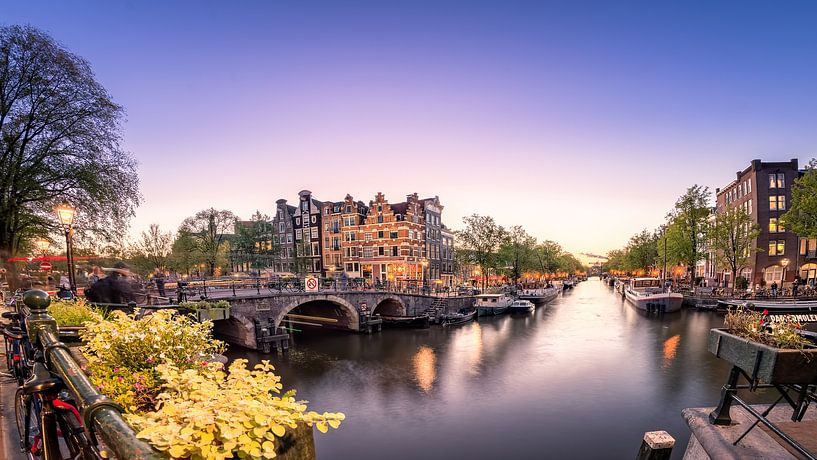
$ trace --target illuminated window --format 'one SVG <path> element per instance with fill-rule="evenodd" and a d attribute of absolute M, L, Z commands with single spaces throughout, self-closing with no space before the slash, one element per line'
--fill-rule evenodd
<path fill-rule="evenodd" d="M 786 206 L 785 195 L 773 195 L 769 197 L 769 210 L 785 210 Z"/>
<path fill-rule="evenodd" d="M 785 251 L 785 240 L 769 240 L 769 256 L 775 256 L 784 255 Z"/>
<path fill-rule="evenodd" d="M 799 238 L 799 254 L 801 255 L 805 255 L 807 251 L 807 239 L 803 238 Z"/>
<path fill-rule="evenodd" d="M 767 267 L 764 271 L 764 280 L 768 283 L 778 282 L 782 281 L 783 275 L 783 267 L 778 265 Z"/>
<path fill-rule="evenodd" d="M 769 221 L 769 232 L 772 233 L 776 233 L 783 230 L 779 230 L 780 224 L 779 226 L 778 218 L 770 218 Z"/>

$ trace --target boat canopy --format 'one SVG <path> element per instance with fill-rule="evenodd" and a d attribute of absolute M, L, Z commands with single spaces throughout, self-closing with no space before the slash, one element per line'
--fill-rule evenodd
<path fill-rule="evenodd" d="M 635 278 L 631 280 L 631 284 L 633 288 L 661 287 L 661 283 L 660 279 L 656 278 Z"/>

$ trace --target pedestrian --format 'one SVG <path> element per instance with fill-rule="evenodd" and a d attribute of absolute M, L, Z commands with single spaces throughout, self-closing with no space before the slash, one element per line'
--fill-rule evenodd
<path fill-rule="evenodd" d="M 58 290 L 56 293 L 56 297 L 63 300 L 72 300 L 74 299 L 74 295 L 73 293 L 66 285 L 62 284 L 63 285 L 60 285 Z"/>
<path fill-rule="evenodd" d="M 778 286 L 775 280 L 771 286 L 771 292 L 773 297 L 776 297 L 777 295 Z"/>
<path fill-rule="evenodd" d="M 89 287 L 100 280 L 105 277 L 104 271 L 100 267 L 95 265 L 92 268 L 91 274 L 88 277 L 89 282 L 88 285 Z"/>
<path fill-rule="evenodd" d="M 157 267 L 154 272 L 153 279 L 156 285 L 160 297 L 166 297 L 165 288 L 165 277 L 163 272 Z"/>
<path fill-rule="evenodd" d="M 86 298 L 92 303 L 118 304 L 122 305 L 136 301 L 136 295 L 134 291 L 129 267 L 123 262 L 120 261 L 115 263 L 113 267 L 105 270 L 110 274 L 95 283 L 85 291 Z"/>

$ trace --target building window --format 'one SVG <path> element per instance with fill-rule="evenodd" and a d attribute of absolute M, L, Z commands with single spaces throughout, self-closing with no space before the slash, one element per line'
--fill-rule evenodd
<path fill-rule="evenodd" d="M 785 251 L 785 240 L 769 240 L 769 256 L 777 256 L 784 255 Z"/>
<path fill-rule="evenodd" d="M 747 182 L 747 193 L 751 193 L 752 189 L 751 184 L 752 184 L 751 180 L 747 179 L 746 184 Z"/>
<path fill-rule="evenodd" d="M 393 239 L 397 239 L 398 237 L 398 232 L 396 231 L 390 231 L 390 238 Z"/>
<path fill-rule="evenodd" d="M 316 223 L 316 216 L 314 215 L 312 216 L 311 217 L 311 223 L 314 224 Z"/>
<path fill-rule="evenodd" d="M 392 246 L 391 249 L 391 255 L 394 256 L 398 256 L 398 250 L 399 250 L 398 246 Z"/>
<path fill-rule="evenodd" d="M 373 257 L 373 253 L 372 248 L 368 247 L 365 247 L 363 250 L 363 257 L 366 258 L 371 258 Z"/>
<path fill-rule="evenodd" d="M 774 173 L 769 175 L 769 189 L 781 189 L 785 188 L 785 177 L 784 173 Z"/>
<path fill-rule="evenodd" d="M 383 217 L 382 215 L 378 215 L 377 218 L 377 223 L 383 223 Z"/>
<path fill-rule="evenodd" d="M 769 284 L 776 282 L 781 282 L 783 277 L 783 267 L 778 265 L 766 267 L 764 271 L 764 280 Z"/>
<path fill-rule="evenodd" d="M 770 210 L 785 210 L 786 208 L 785 195 L 773 195 L 769 197 L 770 206 L 769 207 Z"/>
<path fill-rule="evenodd" d="M 364 232 L 364 241 L 368 241 L 367 242 L 372 240 L 372 234 L 370 232 L 366 232 L 365 234 Z"/>
<path fill-rule="evenodd" d="M 301 207 L 302 211 L 307 211 L 308 209 L 308 202 L 306 201 L 302 201 L 301 203 Z"/>
<path fill-rule="evenodd" d="M 383 246 L 379 246 L 378 249 L 378 255 L 380 256 L 384 256 L 385 254 L 385 248 Z"/>
<path fill-rule="evenodd" d="M 295 222 L 296 225 L 300 225 L 301 224 L 301 220 L 300 217 L 296 217 Z"/>
<path fill-rule="evenodd" d="M 296 229 L 295 232 L 295 236 L 296 240 L 300 241 L 302 238 L 302 230 L 300 229 Z"/>
<path fill-rule="evenodd" d="M 747 202 L 748 208 L 748 214 L 751 215 L 753 211 L 752 201 L 750 198 Z"/>
<path fill-rule="evenodd" d="M 311 232 L 311 238 L 313 239 L 318 238 L 318 228 L 316 227 L 312 227 Z"/>
<path fill-rule="evenodd" d="M 769 221 L 769 232 L 772 233 L 784 232 L 785 231 L 784 224 L 777 218 L 770 218 Z"/>
<path fill-rule="evenodd" d="M 383 239 L 384 237 L 384 231 L 380 230 L 382 231 L 378 231 L 377 234 L 378 239 Z"/>

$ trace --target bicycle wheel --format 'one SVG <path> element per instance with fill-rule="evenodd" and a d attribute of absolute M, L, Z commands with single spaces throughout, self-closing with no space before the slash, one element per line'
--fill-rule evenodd
<path fill-rule="evenodd" d="M 56 411 L 57 422 L 61 432 L 64 443 L 70 453 L 70 458 L 80 460 L 96 460 L 101 458 L 86 434 L 85 430 L 72 412 L 58 407 Z"/>
<path fill-rule="evenodd" d="M 40 429 L 39 425 L 40 421 L 40 401 L 30 395 L 26 395 L 22 390 L 22 388 L 18 388 L 15 395 L 15 414 L 20 444 L 21 452 L 33 453 L 35 440 L 39 440 Z"/>

